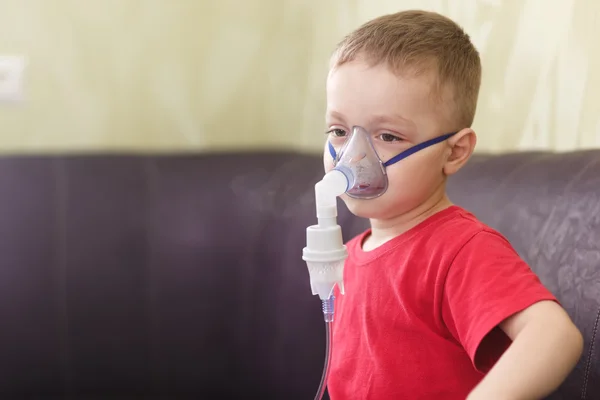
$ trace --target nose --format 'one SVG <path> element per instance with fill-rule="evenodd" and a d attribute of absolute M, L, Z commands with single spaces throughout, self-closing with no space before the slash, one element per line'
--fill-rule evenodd
<path fill-rule="evenodd" d="M 364 159 L 366 157 L 366 153 L 363 152 L 361 153 L 356 154 L 351 157 L 350 161 L 354 163 L 357 163 Z"/>

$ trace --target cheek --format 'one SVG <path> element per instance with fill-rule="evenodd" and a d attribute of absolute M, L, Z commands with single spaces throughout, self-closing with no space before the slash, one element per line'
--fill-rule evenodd
<path fill-rule="evenodd" d="M 387 169 L 388 176 L 390 187 L 392 187 L 394 192 L 407 192 L 404 194 L 410 196 L 414 195 L 419 196 L 423 193 L 430 191 L 431 187 L 436 186 L 443 177 L 443 172 L 437 157 L 418 157 L 416 153 L 411 160 L 410 157 Z"/>

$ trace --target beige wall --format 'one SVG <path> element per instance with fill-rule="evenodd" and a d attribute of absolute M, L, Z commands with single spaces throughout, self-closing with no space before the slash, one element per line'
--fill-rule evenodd
<path fill-rule="evenodd" d="M 479 134 L 479 150 L 509 150 L 531 148 L 569 149 L 595 147 L 600 144 L 600 28 L 600 2 L 589 0 L 414 0 L 304 0 L 218 1 L 200 0 L 1 0 L 0 5 L 0 54 L 24 54 L 29 61 L 26 76 L 26 103 L 16 107 L 0 106 L 0 152 L 17 152 L 79 150 L 184 150 L 230 148 L 273 147 L 320 150 L 323 138 L 324 81 L 328 54 L 342 35 L 371 17 L 405 8 L 418 7 L 440 11 L 462 23 L 482 52 L 484 63 L 484 80 L 475 127 Z"/>

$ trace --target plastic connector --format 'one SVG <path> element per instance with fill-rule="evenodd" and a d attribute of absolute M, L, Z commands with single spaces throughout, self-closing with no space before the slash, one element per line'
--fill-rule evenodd
<path fill-rule="evenodd" d="M 334 316 L 334 304 L 335 296 L 332 295 L 331 297 L 325 300 L 322 300 L 322 309 L 324 316 L 325 323 L 326 322 L 333 322 Z"/>
<path fill-rule="evenodd" d="M 328 227 L 337 225 L 337 197 L 343 194 L 348 188 L 350 183 L 347 176 L 340 170 L 334 169 L 327 173 L 322 180 L 315 185 L 315 191 L 316 213 L 318 221 L 318 225 L 321 227 Z"/>

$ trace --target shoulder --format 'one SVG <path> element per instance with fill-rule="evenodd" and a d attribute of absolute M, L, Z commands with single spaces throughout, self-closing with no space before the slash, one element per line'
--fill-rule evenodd
<path fill-rule="evenodd" d="M 452 247 L 458 249 L 469 241 L 478 234 L 484 232 L 491 234 L 495 239 L 507 241 L 502 235 L 480 221 L 470 212 L 458 206 L 454 205 L 433 215 L 407 232 L 392 240 L 393 243 L 413 244 L 426 243 L 430 250 L 435 247 L 442 247 L 448 252 Z M 372 229 L 369 228 L 352 237 L 346 244 L 350 248 L 360 248 L 365 239 L 370 233 Z"/>
<path fill-rule="evenodd" d="M 497 231 L 482 222 L 472 213 L 465 209 L 457 206 L 453 206 L 452 218 L 449 218 L 443 221 L 444 230 L 440 233 L 448 235 L 449 234 L 459 234 L 459 237 L 467 237 L 471 238 L 480 233 L 485 232 L 495 235 L 499 238 L 503 238 L 503 236 Z"/>
<path fill-rule="evenodd" d="M 456 253 L 475 252 L 481 252 L 485 253 L 489 245 L 498 250 L 507 251 L 516 255 L 516 253 L 508 240 L 503 234 L 487 225 L 481 221 L 474 215 L 468 211 L 460 207 L 456 207 L 456 211 L 453 218 L 448 219 L 438 226 L 435 232 L 436 239 L 445 239 L 445 243 L 453 245 L 456 249 Z"/>
<path fill-rule="evenodd" d="M 455 239 L 449 241 L 454 243 L 453 255 L 448 266 L 448 273 L 462 275 L 457 270 L 469 269 L 468 273 L 477 275 L 481 274 L 487 276 L 495 272 L 504 271 L 531 273 L 530 268 L 517 252 L 509 241 L 503 234 L 480 221 L 473 214 L 461 208 L 458 213 L 459 217 L 448 222 L 451 228 L 446 230 L 448 236 Z"/>
<path fill-rule="evenodd" d="M 506 237 L 498 231 L 485 224 L 470 212 L 460 207 L 455 206 L 447 213 L 445 218 L 440 218 L 432 224 L 427 231 L 415 238 L 411 246 L 415 254 L 421 255 L 432 263 L 431 267 L 437 269 L 440 279 L 452 273 L 451 270 L 470 268 L 484 274 L 486 269 L 495 268 L 505 268 L 507 264 L 520 269 L 529 269 L 526 264 L 517 253 Z"/>
<path fill-rule="evenodd" d="M 461 254 L 473 252 L 480 252 L 485 254 L 486 247 L 493 246 L 512 252 L 514 252 L 507 238 L 498 231 L 492 228 L 481 221 L 472 213 L 458 206 L 452 206 L 445 215 L 433 222 L 422 239 L 426 244 L 430 250 L 438 249 L 448 255 L 455 257 Z"/>
<path fill-rule="evenodd" d="M 368 229 L 355 236 L 346 243 L 349 253 L 354 261 L 358 263 L 368 263 L 376 260 L 381 261 L 390 260 L 394 262 L 405 258 L 408 254 L 414 261 L 416 256 L 419 261 L 427 262 L 430 266 L 442 271 L 448 268 L 459 252 L 471 251 L 468 245 L 474 238 L 491 236 L 488 240 L 498 240 L 508 244 L 501 234 L 495 231 L 478 220 L 473 214 L 458 206 L 452 206 L 433 215 L 408 231 L 385 243 L 376 249 L 368 252 L 362 251 L 362 244 L 371 231 Z"/>

